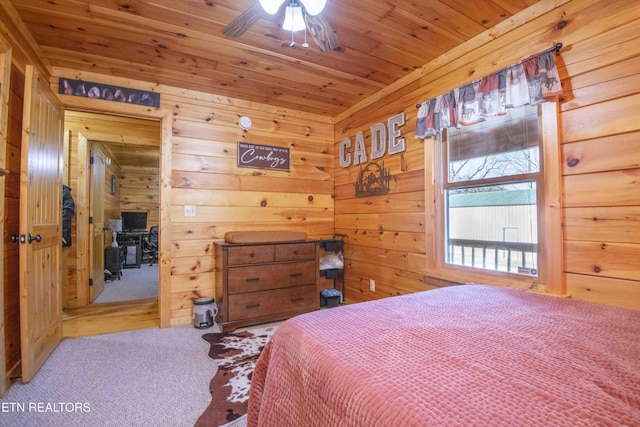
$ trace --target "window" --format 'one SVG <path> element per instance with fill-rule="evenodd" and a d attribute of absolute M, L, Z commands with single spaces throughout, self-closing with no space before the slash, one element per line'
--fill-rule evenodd
<path fill-rule="evenodd" d="M 562 196 L 562 173 L 558 96 L 563 91 L 552 50 L 548 50 L 499 71 L 432 98 L 420 104 L 416 120 L 415 138 L 425 140 L 425 218 L 428 225 L 425 230 L 425 257 L 426 277 L 455 283 L 480 282 L 502 286 L 514 286 L 562 295 L 566 290 L 563 273 Z M 435 81 L 424 92 L 440 91 Z M 448 75 L 444 87 L 454 78 Z"/>
<path fill-rule="evenodd" d="M 474 125 L 444 129 L 440 144 L 440 163 L 442 174 L 441 205 L 442 209 L 440 246 L 443 250 L 443 260 L 445 264 L 498 272 L 538 277 L 540 263 L 538 251 L 539 233 L 539 224 L 543 223 L 541 206 L 544 199 L 544 179 L 542 163 L 542 139 L 539 133 L 540 111 L 539 106 L 528 106 L 510 109 L 507 115 L 490 117 Z"/>

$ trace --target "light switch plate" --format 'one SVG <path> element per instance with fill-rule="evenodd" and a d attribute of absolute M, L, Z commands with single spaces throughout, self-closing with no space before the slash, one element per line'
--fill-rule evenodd
<path fill-rule="evenodd" d="M 184 208 L 184 216 L 187 217 L 195 217 L 196 215 L 196 206 L 192 205 L 185 205 Z"/>

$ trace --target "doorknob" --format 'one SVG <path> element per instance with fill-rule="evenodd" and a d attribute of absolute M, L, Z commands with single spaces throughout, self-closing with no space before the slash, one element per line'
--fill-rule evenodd
<path fill-rule="evenodd" d="M 11 242 L 15 243 L 19 242 L 19 236 L 14 234 L 10 236 L 10 238 Z"/>
<path fill-rule="evenodd" d="M 30 232 L 28 235 L 28 242 L 31 243 L 35 240 L 37 242 L 41 242 L 42 238 L 40 234 L 33 236 Z"/>

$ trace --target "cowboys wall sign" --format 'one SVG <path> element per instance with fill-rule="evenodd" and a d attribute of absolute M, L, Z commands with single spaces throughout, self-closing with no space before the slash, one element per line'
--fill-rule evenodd
<path fill-rule="evenodd" d="M 288 147 L 278 147 L 239 142 L 238 143 L 237 167 L 281 170 L 289 171 L 290 167 L 290 151 Z"/>
<path fill-rule="evenodd" d="M 371 145 L 368 155 L 363 131 L 358 132 L 355 137 L 355 146 L 351 152 L 352 140 L 348 137 L 343 139 L 339 145 L 340 166 L 344 168 L 354 165 L 363 164 L 371 161 L 364 169 L 362 167 L 355 185 L 357 197 L 386 194 L 389 190 L 389 185 L 391 177 L 389 170 L 384 168 L 384 162 L 380 165 L 372 160 L 381 158 L 386 154 L 391 155 L 406 151 L 406 141 L 399 128 L 405 124 L 405 114 L 403 112 L 388 119 L 387 126 L 383 123 L 377 123 L 371 126 L 370 130 L 371 136 Z"/>

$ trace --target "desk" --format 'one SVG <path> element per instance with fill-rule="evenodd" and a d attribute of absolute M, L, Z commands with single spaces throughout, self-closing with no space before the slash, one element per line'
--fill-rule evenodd
<path fill-rule="evenodd" d="M 124 268 L 141 268 L 143 238 L 144 239 L 148 237 L 148 231 L 143 231 L 141 232 L 121 232 L 117 233 L 117 239 L 118 245 L 122 246 L 126 249 L 125 254 Z"/>

